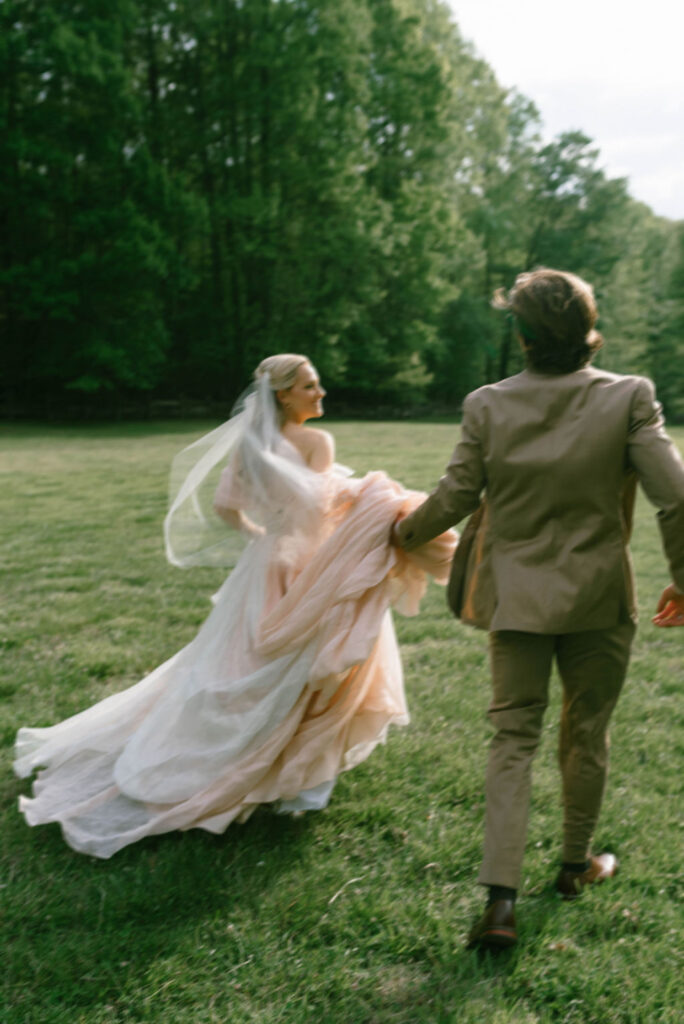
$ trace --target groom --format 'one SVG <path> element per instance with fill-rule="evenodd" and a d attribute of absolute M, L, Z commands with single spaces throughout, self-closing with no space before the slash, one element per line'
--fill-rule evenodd
<path fill-rule="evenodd" d="M 684 464 L 665 432 L 658 402 L 648 379 L 607 373 L 588 366 L 603 340 L 593 328 L 598 315 L 591 286 L 572 274 L 544 269 L 520 275 L 508 296 L 498 293 L 494 305 L 510 310 L 528 365 L 522 373 L 475 391 L 464 401 L 461 439 L 436 489 L 417 510 L 393 526 L 393 541 L 407 550 L 415 549 L 474 511 L 484 497 L 482 518 L 469 555 L 460 613 L 463 620 L 488 630 L 493 693 L 488 713 L 494 729 L 487 768 L 484 855 L 479 880 L 489 891 L 486 909 L 469 934 L 469 947 L 506 947 L 517 941 L 514 908 L 526 838 L 532 762 L 539 742 L 552 664 L 555 658 L 563 687 L 559 753 L 564 813 L 562 866 L 555 886 L 564 899 L 579 896 L 584 888 L 615 875 L 618 860 L 610 853 L 591 854 L 591 840 L 600 810 L 608 759 L 607 726 L 625 678 L 636 619 L 632 573 L 628 550 L 636 479 L 658 511 L 658 520 L 673 582 L 663 591 L 654 620 L 658 625 L 684 625 Z"/>

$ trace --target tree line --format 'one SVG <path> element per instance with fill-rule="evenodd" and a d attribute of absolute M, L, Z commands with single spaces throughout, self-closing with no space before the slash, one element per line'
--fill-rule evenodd
<path fill-rule="evenodd" d="M 533 102 L 499 85 L 491 68 L 464 41 L 448 7 L 436 0 L 0 0 L 0 321 L 5 415 L 59 415 L 63 409 L 116 410 L 130 403 L 181 399 L 230 405 L 262 356 L 281 350 L 310 354 L 340 408 L 378 404 L 411 410 L 434 403 L 455 410 L 466 391 L 519 369 L 520 359 L 508 321 L 490 309 L 491 294 L 525 269 L 544 264 L 574 271 L 595 283 L 607 345 L 599 358 L 606 368 L 652 375 L 670 416 L 684 416 L 684 228 L 630 198 L 625 181 L 607 177 L 593 142 L 578 130 L 545 142 Z"/>

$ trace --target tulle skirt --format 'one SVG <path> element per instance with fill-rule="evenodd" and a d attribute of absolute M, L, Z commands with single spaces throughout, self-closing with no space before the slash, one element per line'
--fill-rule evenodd
<path fill-rule="evenodd" d="M 346 481 L 343 499 L 325 519 L 317 536 L 267 535 L 250 543 L 215 599 L 214 607 L 194 640 L 140 682 L 53 727 L 21 729 L 17 736 L 15 770 L 23 778 L 39 768 L 31 797 L 20 797 L 20 808 L 30 825 L 58 821 L 70 847 L 103 859 L 144 836 L 197 827 L 219 834 L 234 820 L 244 821 L 260 803 L 286 812 L 324 807 L 339 774 L 362 761 L 386 736 L 390 724 L 405 725 L 408 720 L 401 665 L 390 606 L 414 615 L 426 585 L 426 572 L 445 583 L 457 536 L 450 531 L 409 556 L 387 543 L 395 516 L 416 506 L 423 496 L 408 492 L 379 472 L 357 481 Z"/>

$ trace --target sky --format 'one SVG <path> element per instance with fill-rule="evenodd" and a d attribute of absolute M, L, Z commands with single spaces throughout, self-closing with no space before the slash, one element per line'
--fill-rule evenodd
<path fill-rule="evenodd" d="M 472 43 L 477 54 L 489 63 L 502 87 L 514 87 L 534 102 L 543 120 L 544 135 L 550 139 L 562 131 L 579 129 L 591 138 L 600 150 L 600 164 L 610 177 L 628 177 L 630 195 L 648 204 L 657 215 L 684 220 L 684 4 L 675 0 L 571 0 L 448 0 L 463 36 Z"/>

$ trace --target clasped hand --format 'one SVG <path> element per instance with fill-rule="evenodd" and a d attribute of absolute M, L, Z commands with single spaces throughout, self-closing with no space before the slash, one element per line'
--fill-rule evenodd
<path fill-rule="evenodd" d="M 406 516 L 406 514 L 402 512 L 397 517 L 392 524 L 390 532 L 389 542 L 393 546 L 398 547 L 402 547 L 398 533 L 398 527 L 400 523 Z"/>

